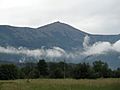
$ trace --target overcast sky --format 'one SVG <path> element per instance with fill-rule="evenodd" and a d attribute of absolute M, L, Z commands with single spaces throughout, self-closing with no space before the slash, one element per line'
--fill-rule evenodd
<path fill-rule="evenodd" d="M 23 26 L 36 27 L 43 26 L 43 25 L 57 21 L 63 22 L 71 25 L 77 28 L 86 32 L 97 34 L 120 34 L 120 0 L 0 0 L 0 25 L 6 25 Z"/>

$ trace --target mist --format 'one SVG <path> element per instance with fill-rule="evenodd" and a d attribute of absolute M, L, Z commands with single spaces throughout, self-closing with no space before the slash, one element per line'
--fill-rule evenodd
<path fill-rule="evenodd" d="M 43 47 L 39 49 L 29 49 L 24 47 L 20 47 L 16 48 L 11 46 L 4 47 L 0 46 L 0 53 L 8 54 L 23 55 L 24 58 L 25 56 L 28 57 L 32 57 L 36 59 L 45 58 L 56 58 L 63 57 L 64 56 L 66 52 L 61 48 L 57 47 L 54 47 L 50 49 L 44 49 Z"/>
<path fill-rule="evenodd" d="M 86 36 L 84 40 L 84 43 L 87 43 L 83 45 L 85 45 L 85 49 L 84 47 L 85 51 L 82 53 L 88 56 L 89 55 L 102 54 L 106 54 L 110 52 L 110 51 L 114 51 L 120 53 L 120 47 L 119 49 L 120 45 L 120 40 L 119 40 L 112 44 L 109 42 L 104 42 L 98 41 L 100 42 L 95 42 L 92 46 L 88 45 L 88 42 L 90 42 L 90 37 L 88 36 Z"/>
<path fill-rule="evenodd" d="M 16 48 L 11 46 L 4 47 L 0 46 L 0 53 L 8 54 L 21 55 L 24 57 L 32 57 L 37 60 L 42 59 L 57 60 L 57 59 L 59 60 L 61 59 L 72 60 L 76 61 L 74 60 L 79 60 L 88 56 L 94 55 L 107 54 L 112 51 L 114 51 L 120 53 L 120 40 L 119 40 L 112 44 L 109 42 L 100 42 L 102 41 L 96 42 L 92 45 L 89 44 L 90 40 L 90 38 L 87 34 L 84 38 L 83 45 L 83 51 L 80 50 L 67 52 L 67 51 L 59 47 L 57 47 L 55 46 L 49 49 L 47 49 L 43 47 L 36 49 L 29 49 L 25 47 L 20 47 Z"/>

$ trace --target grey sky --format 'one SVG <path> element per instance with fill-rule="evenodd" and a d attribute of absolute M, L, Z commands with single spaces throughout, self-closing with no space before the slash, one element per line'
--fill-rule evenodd
<path fill-rule="evenodd" d="M 70 24 L 71 25 L 86 32 L 92 33 L 103 34 L 120 34 L 120 0 L 0 0 L 0 24 L 2 25 L 4 24 L 17 26 L 21 26 L 38 27 L 55 21 L 59 21 Z"/>

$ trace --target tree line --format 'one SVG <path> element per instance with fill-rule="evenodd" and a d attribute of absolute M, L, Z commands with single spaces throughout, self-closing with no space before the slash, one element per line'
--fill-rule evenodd
<path fill-rule="evenodd" d="M 12 64 L 1 64 L 0 67 L 0 80 L 6 80 L 23 79 L 28 79 L 45 78 L 55 78 L 53 79 L 62 78 L 66 78 L 83 79 L 88 79 L 105 78 L 120 78 L 120 68 L 118 68 L 115 70 L 110 69 L 107 63 L 100 61 L 96 61 L 92 63 L 94 64 L 90 65 L 89 63 L 84 63 L 86 62 L 82 63 L 76 64 L 61 62 L 47 62 L 44 60 L 39 60 L 39 62 L 38 63 L 34 63 L 28 62 L 30 63 L 25 63 L 21 66 L 19 66 Z"/>

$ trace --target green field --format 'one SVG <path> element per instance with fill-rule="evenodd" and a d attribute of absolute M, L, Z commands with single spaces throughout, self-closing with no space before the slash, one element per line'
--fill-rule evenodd
<path fill-rule="evenodd" d="M 0 90 L 120 90 L 120 79 L 98 79 L 94 80 L 82 79 L 78 80 L 70 79 L 64 79 L 66 80 L 62 79 L 33 79 L 29 81 L 31 82 L 27 82 L 24 78 L 24 80 L 16 80 L 4 81 L 0 81 Z"/>

